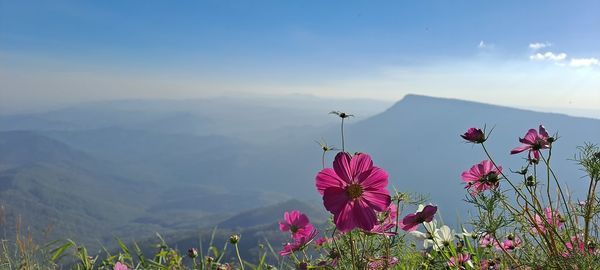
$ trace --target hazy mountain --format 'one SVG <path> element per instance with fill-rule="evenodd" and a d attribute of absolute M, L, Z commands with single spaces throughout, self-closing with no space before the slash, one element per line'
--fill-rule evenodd
<path fill-rule="evenodd" d="M 0 130 L 47 130 L 62 131 L 87 130 L 113 128 L 159 132 L 170 134 L 216 135 L 223 135 L 251 142 L 267 142 L 273 139 L 293 134 L 299 130 L 325 125 L 334 122 L 332 118 L 322 116 L 333 110 L 352 109 L 364 117 L 380 112 L 388 106 L 387 102 L 363 99 L 326 99 L 301 95 L 276 97 L 269 96 L 259 97 L 242 97 L 238 98 L 226 97 L 190 100 L 132 100 L 99 102 L 75 105 L 42 113 L 0 116 Z"/>

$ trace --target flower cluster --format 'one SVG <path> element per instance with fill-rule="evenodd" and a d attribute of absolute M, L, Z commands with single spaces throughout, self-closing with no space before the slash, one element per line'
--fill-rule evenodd
<path fill-rule="evenodd" d="M 295 210 L 293 211 L 284 213 L 284 220 L 279 222 L 279 227 L 282 232 L 290 232 L 293 242 L 286 243 L 283 248 L 279 253 L 282 256 L 286 256 L 291 254 L 296 251 L 304 249 L 318 234 L 318 232 L 310 222 L 307 216 L 299 211 Z"/>

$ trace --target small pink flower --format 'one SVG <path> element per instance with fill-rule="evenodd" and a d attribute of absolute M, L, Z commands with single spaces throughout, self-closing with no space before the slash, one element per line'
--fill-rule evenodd
<path fill-rule="evenodd" d="M 121 263 L 122 262 L 117 262 L 114 267 L 114 270 L 129 270 L 129 269 L 126 265 Z"/>
<path fill-rule="evenodd" d="M 322 237 L 320 238 L 315 241 L 315 245 L 318 247 L 321 247 L 322 245 L 331 241 L 329 238 L 325 237 Z"/>
<path fill-rule="evenodd" d="M 314 229 L 313 225 L 309 223 L 309 220 L 307 216 L 299 211 L 293 210 L 293 211 L 284 213 L 284 220 L 279 222 L 279 227 L 282 232 L 290 231 L 292 234 L 292 238 L 296 238 L 310 234 Z"/>
<path fill-rule="evenodd" d="M 368 233 L 374 234 L 378 234 L 386 236 L 392 236 L 396 234 L 390 231 L 397 226 L 397 206 L 391 203 L 387 210 L 383 212 L 384 217 L 383 221 L 374 226 Z"/>
<path fill-rule="evenodd" d="M 471 257 L 470 259 L 470 254 L 466 253 L 463 253 L 451 258 L 447 263 L 449 267 L 457 267 L 460 269 L 466 269 L 465 265 L 469 265 L 472 266 Z"/>
<path fill-rule="evenodd" d="M 470 189 L 470 194 L 475 195 L 483 191 L 497 188 L 499 184 L 500 176 L 502 171 L 502 167 L 495 167 L 493 163 L 489 160 L 485 160 L 477 164 L 472 166 L 469 170 L 462 173 L 461 175 L 462 181 L 468 184 L 464 187 Z"/>
<path fill-rule="evenodd" d="M 464 133 L 461 137 L 469 142 L 479 144 L 485 142 L 486 140 L 484 132 L 480 129 L 476 128 L 469 128 L 466 133 Z"/>
<path fill-rule="evenodd" d="M 437 211 L 437 206 L 427 205 L 422 210 L 417 212 L 413 214 L 409 214 L 403 218 L 401 228 L 406 231 L 414 231 L 421 223 L 426 222 L 431 222 L 434 216 Z"/>
<path fill-rule="evenodd" d="M 318 230 L 314 229 L 307 235 L 302 235 L 297 238 L 295 238 L 293 243 L 289 243 L 285 244 L 283 248 L 279 253 L 282 256 L 286 256 L 291 254 L 296 251 L 301 250 L 305 247 L 318 235 Z"/>
<path fill-rule="evenodd" d="M 511 154 L 515 154 L 520 153 L 526 150 L 529 150 L 528 159 L 535 162 L 539 161 L 540 157 L 540 150 L 549 148 L 551 144 L 551 139 L 543 125 L 539 125 L 539 133 L 534 129 L 530 129 L 526 134 L 524 138 L 519 138 L 519 141 L 524 145 L 514 148 L 511 152 Z"/>
<path fill-rule="evenodd" d="M 369 262 L 367 265 L 367 269 L 370 270 L 388 269 L 393 266 L 397 264 L 399 260 L 398 259 L 397 257 L 392 257 L 388 258 L 384 257 L 381 257 Z"/>
<path fill-rule="evenodd" d="M 505 250 L 509 251 L 514 249 L 519 248 L 522 242 L 521 242 L 520 238 L 517 237 L 511 234 L 507 238 L 507 239 L 499 243 L 499 245 L 497 241 L 495 244 L 497 250 Z"/>
<path fill-rule="evenodd" d="M 366 154 L 357 154 L 352 157 L 347 153 L 341 152 L 336 155 L 332 168 L 326 168 L 319 172 L 316 177 L 316 185 L 318 192 L 322 195 L 325 208 L 334 215 L 334 221 L 336 228 L 342 232 L 347 232 L 355 228 L 359 228 L 369 232 L 377 223 L 376 212 L 384 211 L 390 204 L 391 198 L 387 189 L 388 179 L 388 174 L 383 170 L 374 166 L 370 156 Z"/>
<path fill-rule="evenodd" d="M 563 257 L 570 257 L 572 253 L 577 253 L 584 254 L 586 249 L 585 246 L 586 246 L 584 242 L 581 238 L 583 238 L 583 236 L 576 236 L 578 235 L 571 237 L 571 241 L 567 243 L 566 244 L 567 251 L 566 249 L 562 254 Z M 589 254 L 593 254 L 596 252 L 595 247 L 588 247 L 587 252 Z"/>
<path fill-rule="evenodd" d="M 545 234 L 550 225 L 557 229 L 563 228 L 564 221 L 560 214 L 557 210 L 552 211 L 551 207 L 546 207 L 544 210 L 544 218 L 537 214 L 535 214 L 534 218 L 535 222 L 535 226 L 532 230 L 532 232 L 537 233 L 538 231 Z"/>
<path fill-rule="evenodd" d="M 484 247 L 491 247 L 495 245 L 496 244 L 496 240 L 494 238 L 491 234 L 486 233 L 479 241 L 479 244 Z"/>

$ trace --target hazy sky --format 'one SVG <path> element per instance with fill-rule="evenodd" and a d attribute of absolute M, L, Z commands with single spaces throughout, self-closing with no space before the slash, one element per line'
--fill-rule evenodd
<path fill-rule="evenodd" d="M 396 100 L 409 93 L 458 98 L 522 107 L 557 107 L 575 109 L 600 109 L 600 1 L 304 1 L 54 1 L 0 0 L 0 114 L 42 106 L 83 101 L 129 98 L 193 98 L 241 93 L 281 94 L 296 93 L 333 97 L 365 97 L 373 99 Z"/>

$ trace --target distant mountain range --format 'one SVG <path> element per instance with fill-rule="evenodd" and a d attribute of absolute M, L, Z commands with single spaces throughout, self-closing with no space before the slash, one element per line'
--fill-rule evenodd
<path fill-rule="evenodd" d="M 570 159 L 576 152 L 576 146 L 587 142 L 600 143 L 600 120 L 524 110 L 458 100 L 409 95 L 386 110 L 376 110 L 377 101 L 350 101 L 323 100 L 301 97 L 273 101 L 252 99 L 189 101 L 128 101 L 88 104 L 42 113 L 0 117 L 0 202 L 8 209 L 5 230 L 10 235 L 18 215 L 23 216 L 23 223 L 41 235 L 47 226 L 53 225 L 53 237 L 71 237 L 89 243 L 109 243 L 113 236 L 144 239 L 158 232 L 174 236 L 175 242 L 194 239 L 216 225 L 227 231 L 241 231 L 272 226 L 286 210 L 302 207 L 318 220 L 325 211 L 304 206 L 321 203 L 314 187 L 314 177 L 321 168 L 321 149 L 315 141 L 323 139 L 339 148 L 339 118 L 328 113 L 333 110 L 344 110 L 357 116 L 346 121 L 346 147 L 348 151 L 370 153 L 376 164 L 389 172 L 391 189 L 428 194 L 430 203 L 438 204 L 446 222 L 453 224 L 465 219 L 469 208 L 462 200 L 465 192 L 460 182 L 460 173 L 485 158 L 478 147 L 463 142 L 459 135 L 472 126 L 494 128 L 488 143 L 491 151 L 506 171 L 519 168 L 524 155 L 509 156 L 509 152 L 528 129 L 544 124 L 551 133 L 558 132 L 559 139 L 553 150 L 556 172 L 576 196 L 582 196 L 582 173 Z M 327 156 L 326 166 L 331 166 L 332 153 Z M 292 198 L 301 200 L 279 204 Z"/>

